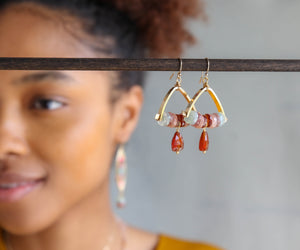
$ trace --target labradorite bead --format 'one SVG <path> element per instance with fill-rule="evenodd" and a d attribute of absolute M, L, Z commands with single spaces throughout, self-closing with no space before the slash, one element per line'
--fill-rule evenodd
<path fill-rule="evenodd" d="M 157 122 L 159 123 L 158 124 L 161 126 L 168 126 L 170 122 L 171 117 L 170 117 L 169 113 L 165 112 L 164 114 L 163 112 L 162 120 Z"/>
<path fill-rule="evenodd" d="M 189 116 L 184 118 L 184 121 L 189 124 L 192 125 L 193 125 L 197 122 L 198 118 L 198 113 L 196 111 L 192 110 L 189 115 Z"/>
<path fill-rule="evenodd" d="M 220 123 L 219 127 L 223 126 L 225 123 L 225 119 L 224 115 L 220 112 L 217 114 L 219 115 Z"/>

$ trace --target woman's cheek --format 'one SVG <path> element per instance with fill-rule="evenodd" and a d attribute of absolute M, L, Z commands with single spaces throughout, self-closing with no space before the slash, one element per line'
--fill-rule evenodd
<path fill-rule="evenodd" d="M 33 150 L 37 157 L 44 161 L 49 168 L 50 178 L 52 172 L 54 177 L 61 175 L 65 182 L 72 186 L 74 184 L 83 183 L 86 178 L 89 181 L 94 178 L 102 178 L 108 171 L 112 154 L 112 145 L 109 114 L 105 109 L 99 107 L 99 109 L 89 109 L 85 108 L 74 111 L 57 113 L 37 119 L 35 123 L 30 125 L 30 135 Z"/>

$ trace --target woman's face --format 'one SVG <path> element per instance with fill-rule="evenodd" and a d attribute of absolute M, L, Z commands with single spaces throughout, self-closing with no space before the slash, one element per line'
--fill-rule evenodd
<path fill-rule="evenodd" d="M 113 106 L 110 102 L 111 94 L 111 76 L 108 72 L 48 71 L 0 71 L 0 227 L 14 233 L 24 234 L 38 231 L 48 226 L 73 207 L 94 192 L 100 192 L 102 186 L 107 183 L 109 169 L 115 148 L 118 143 L 126 142 L 135 126 L 142 101 L 142 91 L 138 88 L 134 88 L 121 96 L 120 100 Z M 62 25 L 47 18 L 42 15 L 53 15 L 50 10 L 40 10 L 36 13 L 25 11 L 24 6 L 19 5 L 8 9 L 0 15 L 0 57 L 95 57 L 95 54 L 68 33 Z"/>

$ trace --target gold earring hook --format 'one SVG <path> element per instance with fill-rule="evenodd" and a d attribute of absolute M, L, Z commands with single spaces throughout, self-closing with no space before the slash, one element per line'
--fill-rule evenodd
<path fill-rule="evenodd" d="M 207 60 L 207 70 L 206 74 L 208 75 L 208 73 L 210 69 L 210 62 L 208 58 L 204 58 Z"/>
<path fill-rule="evenodd" d="M 177 72 L 177 76 L 176 85 L 180 86 L 181 84 L 181 79 L 183 66 L 183 62 L 181 58 L 178 58 L 180 64 L 178 74 Z M 172 79 L 175 73 L 172 73 L 171 77 L 170 75 L 170 80 Z"/>
<path fill-rule="evenodd" d="M 209 80 L 208 75 L 210 68 L 210 62 L 208 58 L 204 58 L 207 60 L 207 71 L 206 71 L 204 79 L 203 79 L 202 75 L 201 77 L 203 82 L 203 86 L 206 87 L 210 87 L 208 86 L 208 82 Z"/>
<path fill-rule="evenodd" d="M 181 74 L 183 67 L 183 62 L 181 58 L 179 58 L 180 63 L 180 67 L 179 71 Z"/>
<path fill-rule="evenodd" d="M 183 62 L 181 58 L 179 58 L 180 64 L 180 66 L 179 71 L 177 75 L 177 79 L 176 82 L 177 86 L 181 86 L 182 77 L 181 79 L 182 74 Z"/>
<path fill-rule="evenodd" d="M 202 83 L 204 78 L 204 74 L 202 70 L 201 75 L 199 82 L 201 84 Z"/>

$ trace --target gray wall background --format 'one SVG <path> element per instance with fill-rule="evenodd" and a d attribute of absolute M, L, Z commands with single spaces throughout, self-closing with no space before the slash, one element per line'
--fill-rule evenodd
<path fill-rule="evenodd" d="M 229 250 L 300 250 L 300 168 L 299 164 L 300 148 L 300 73 L 264 73 L 210 72 L 210 84 L 220 98 L 229 119 L 228 123 L 220 128 L 209 130 L 210 146 L 209 152 L 205 156 L 197 150 L 201 131 L 189 126 L 181 130 L 185 140 L 185 149 L 178 156 L 170 150 L 170 142 L 175 130 L 158 126 L 154 119 L 163 97 L 175 81 L 169 81 L 170 72 L 154 72 L 148 74 L 148 84 L 145 94 L 145 104 L 139 125 L 131 141 L 127 147 L 129 170 L 129 181 L 127 191 L 128 207 L 121 211 L 116 209 L 117 213 L 127 222 L 150 231 L 161 232 L 183 238 L 214 243 Z M 300 59 L 299 43 L 300 1 L 292 0 L 209 0 L 207 4 L 207 12 L 210 20 L 207 24 L 197 21 L 187 23 L 200 42 L 186 51 L 185 58 L 237 58 Z M 183 72 L 183 86 L 192 96 L 199 88 L 200 72 Z M 199 100 L 197 108 L 200 112 L 207 113 L 216 111 L 214 104 L 206 94 Z M 186 104 L 178 93 L 166 109 L 172 112 L 181 112 Z M 116 201 L 116 190 L 112 181 L 112 202 Z"/>

